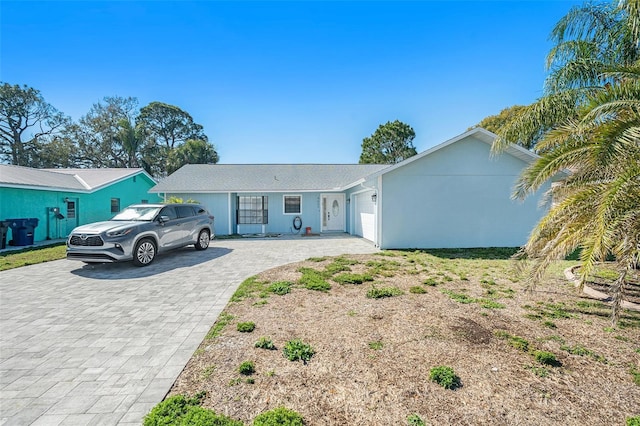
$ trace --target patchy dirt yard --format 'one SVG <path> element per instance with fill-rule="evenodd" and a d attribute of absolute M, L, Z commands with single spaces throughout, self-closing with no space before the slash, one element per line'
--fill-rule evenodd
<path fill-rule="evenodd" d="M 282 405 L 301 413 L 307 425 L 407 425 L 409 415 L 417 415 L 427 424 L 488 424 L 621 425 L 627 417 L 640 416 L 640 312 L 625 311 L 617 328 L 611 328 L 608 306 L 583 296 L 562 278 L 562 269 L 572 263 L 560 262 L 533 294 L 525 293 L 510 260 L 492 259 L 489 251 L 474 259 L 464 252 L 428 253 L 396 251 L 377 254 L 316 259 L 269 270 L 243 284 L 175 383 L 170 395 L 208 392 L 203 406 L 250 424 L 259 413 Z M 308 363 L 288 361 L 282 354 L 286 342 L 298 338 L 316 350 Z M 458 387 L 449 390 L 430 380 L 430 369 L 443 365 L 452 367 L 460 381 Z M 242 376 L 238 369 L 243 361 L 253 361 L 256 373 Z M 275 344 L 275 350 L 254 347 L 261 336 Z M 253 332 L 239 332 L 237 325 L 242 322 L 256 323 Z M 386 292 L 395 296 L 373 298 Z M 540 350 L 556 356 L 551 360 Z"/>

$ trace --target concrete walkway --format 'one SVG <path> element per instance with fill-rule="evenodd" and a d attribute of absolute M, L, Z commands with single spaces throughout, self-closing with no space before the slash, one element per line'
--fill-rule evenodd
<path fill-rule="evenodd" d="M 138 425 L 151 408 L 162 400 L 240 283 L 246 278 L 266 269 L 316 256 L 376 252 L 375 248 L 367 241 L 341 234 L 336 236 L 214 240 L 207 251 L 198 252 L 189 247 L 160 257 L 148 268 L 136 268 L 130 263 L 95 265 L 63 260 L 0 272 L 0 425 Z"/>

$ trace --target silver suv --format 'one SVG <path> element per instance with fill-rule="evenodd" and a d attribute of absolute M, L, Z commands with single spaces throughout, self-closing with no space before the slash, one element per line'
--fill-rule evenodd
<path fill-rule="evenodd" d="M 75 228 L 67 239 L 67 259 L 78 260 L 88 263 L 101 263 L 133 260 L 135 266 L 146 266 L 152 263 L 158 253 L 193 244 L 196 250 L 207 250 L 210 240 L 214 237 L 213 230 L 214 217 L 202 206 L 197 204 L 139 204 L 129 206 L 108 221 L 92 223 Z"/>

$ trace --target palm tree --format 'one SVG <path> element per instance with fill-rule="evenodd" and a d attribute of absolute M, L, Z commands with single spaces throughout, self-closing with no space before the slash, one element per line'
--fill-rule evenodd
<path fill-rule="evenodd" d="M 552 39 L 556 44 L 546 60 L 550 73 L 545 84 L 545 95 L 505 126 L 494 144 L 494 151 L 500 151 L 510 142 L 518 142 L 526 146 L 529 141 L 540 139 L 534 148 L 542 157 L 525 170 L 515 186 L 514 197 L 524 198 L 550 179 L 564 175 L 559 184 L 552 185 L 550 192 L 553 204 L 546 216 L 535 227 L 520 255 L 533 260 L 532 283 L 540 279 L 551 261 L 564 257 L 576 249 L 581 248 L 581 265 L 580 276 L 582 285 L 598 263 L 613 254 L 620 272 L 613 288 L 612 322 L 617 323 L 630 272 L 640 260 L 640 45 L 638 36 L 640 27 L 639 0 L 626 0 L 617 4 L 589 4 L 573 9 L 557 24 L 552 33 Z"/>

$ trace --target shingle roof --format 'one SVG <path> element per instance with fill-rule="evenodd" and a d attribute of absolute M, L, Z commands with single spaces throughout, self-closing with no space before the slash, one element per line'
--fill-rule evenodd
<path fill-rule="evenodd" d="M 28 187 L 46 189 L 59 189 L 71 191 L 90 192 L 101 187 L 116 182 L 126 177 L 145 172 L 141 169 L 39 169 L 10 165 L 0 164 L 0 186 L 5 186 Z"/>
<path fill-rule="evenodd" d="M 149 191 L 164 193 L 168 192 L 179 193 L 204 192 L 273 192 L 296 191 L 323 191 L 338 190 L 390 165 L 353 164 L 349 165 L 327 164 L 264 164 L 224 165 L 186 165 L 163 180 Z"/>
<path fill-rule="evenodd" d="M 94 189 L 134 175 L 139 173 L 144 169 L 136 168 L 96 168 L 92 169 L 42 169 L 47 171 L 77 176 L 91 188 Z"/>

